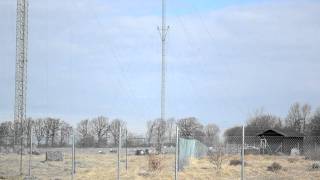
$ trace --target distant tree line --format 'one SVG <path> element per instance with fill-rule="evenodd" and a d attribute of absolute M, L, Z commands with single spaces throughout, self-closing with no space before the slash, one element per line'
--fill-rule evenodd
<path fill-rule="evenodd" d="M 262 110 L 257 110 L 253 115 L 249 117 L 246 124 L 246 128 L 253 128 L 262 129 L 275 128 L 281 130 L 292 130 L 307 136 L 320 136 L 320 107 L 312 113 L 310 104 L 303 104 L 296 102 L 290 106 L 289 110 L 285 118 L 280 117 L 271 113 L 267 113 Z M 242 127 L 238 126 L 227 129 L 224 133 L 224 136 L 237 136 L 241 135 Z"/>
<path fill-rule="evenodd" d="M 5 144 L 10 146 L 19 145 L 22 137 L 28 146 L 31 135 L 32 134 L 35 143 L 40 147 L 61 147 L 70 145 L 72 133 L 75 133 L 76 145 L 80 147 L 98 147 L 117 146 L 119 141 L 120 135 L 127 145 L 138 146 L 154 146 L 161 153 L 163 146 L 170 146 L 175 144 L 176 138 L 176 127 L 179 126 L 179 136 L 183 138 L 196 139 L 208 146 L 212 146 L 218 142 L 220 130 L 218 126 L 212 123 L 207 124 L 203 124 L 195 117 L 182 118 L 177 120 L 172 118 L 164 120 L 158 119 L 147 121 L 146 126 L 146 135 L 137 135 L 131 132 L 127 132 L 127 130 L 125 121 L 119 119 L 109 120 L 109 118 L 103 116 L 99 116 L 91 119 L 84 119 L 77 123 L 74 130 L 71 125 L 61 119 L 48 117 L 35 119 L 29 118 L 22 122 L 22 127 L 20 122 L 11 121 L 7 121 L 0 123 L 0 146 Z M 259 110 L 249 117 L 246 124 L 246 128 L 250 127 L 262 129 L 272 128 L 283 129 L 290 129 L 307 135 L 316 136 L 320 136 L 320 108 L 312 112 L 310 105 L 306 104 L 294 103 L 291 106 L 286 117 L 282 118 L 276 115 Z M 236 126 L 228 129 L 224 132 L 224 136 L 237 136 L 241 135 L 241 127 Z M 119 135 L 119 128 L 123 132 Z M 124 137 L 127 133 L 127 138 Z"/>
<path fill-rule="evenodd" d="M 5 121 L 0 124 L 0 145 L 4 144 L 13 146 L 15 145 L 19 145 L 23 136 L 23 140 L 27 142 L 27 145 L 29 145 L 31 136 L 32 133 L 35 143 L 39 146 L 52 147 L 63 146 L 67 145 L 72 131 L 72 127 L 67 123 L 59 119 L 55 118 L 41 118 L 35 119 L 29 118 L 24 120 L 21 126 L 21 122 L 15 121 Z"/>
<path fill-rule="evenodd" d="M 150 146 L 152 144 L 156 146 L 156 150 L 161 152 L 164 145 L 171 145 L 175 144 L 176 136 L 176 126 L 180 127 L 179 128 L 179 137 L 191 139 L 196 139 L 205 144 L 210 146 L 216 143 L 219 139 L 219 133 L 220 131 L 218 126 L 211 123 L 204 126 L 197 118 L 193 117 L 187 117 L 189 118 L 184 118 L 176 120 L 172 119 L 172 118 L 167 120 L 157 119 L 147 122 L 147 131 L 146 138 Z"/>
<path fill-rule="evenodd" d="M 38 147 L 57 147 L 70 146 L 72 142 L 72 135 L 73 129 L 71 125 L 60 119 L 47 117 L 49 118 L 41 118 L 35 119 L 29 118 L 23 121 L 21 126 L 21 122 L 15 121 L 7 121 L 0 123 L 0 145 L 15 146 L 20 145 L 22 137 L 26 145 L 29 145 L 30 141 L 31 133 L 33 141 Z M 123 128 L 122 129 L 122 137 L 126 132 L 126 126 L 125 122 L 119 119 L 116 119 L 109 122 L 109 119 L 103 116 L 99 116 L 90 120 L 89 119 L 81 120 L 76 126 L 74 132 L 76 141 L 76 145 L 82 147 L 98 147 L 107 146 L 109 140 L 115 145 L 117 145 L 119 138 L 119 127 Z"/>
<path fill-rule="evenodd" d="M 78 145 L 82 147 L 104 147 L 111 143 L 115 146 L 118 144 L 119 140 L 119 130 L 121 126 L 121 134 L 122 138 L 125 134 L 127 129 L 126 127 L 126 123 L 122 120 L 118 119 L 115 119 L 111 121 L 106 117 L 102 116 L 100 116 L 90 120 L 88 119 L 83 120 L 78 123 L 76 128 L 78 135 Z"/>

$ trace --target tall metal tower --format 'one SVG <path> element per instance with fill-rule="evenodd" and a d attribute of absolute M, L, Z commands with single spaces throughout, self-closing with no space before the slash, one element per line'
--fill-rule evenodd
<path fill-rule="evenodd" d="M 162 0 L 162 24 L 161 28 L 158 28 L 160 32 L 162 44 L 162 64 L 161 83 L 161 120 L 165 120 L 166 110 L 165 112 L 166 98 L 166 59 L 165 61 L 166 55 L 166 39 L 167 33 L 169 29 L 169 26 L 166 25 L 166 0 Z"/>
<path fill-rule="evenodd" d="M 20 171 L 22 175 L 22 159 L 23 137 L 23 121 L 26 120 L 26 101 L 27 79 L 27 62 L 28 28 L 28 0 L 17 0 L 17 8 L 16 31 L 16 60 L 15 83 L 15 102 L 14 121 L 20 123 L 19 131 L 18 135 L 21 146 Z"/>

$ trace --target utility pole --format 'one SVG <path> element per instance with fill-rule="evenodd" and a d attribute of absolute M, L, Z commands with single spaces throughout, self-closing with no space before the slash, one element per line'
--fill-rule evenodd
<path fill-rule="evenodd" d="M 20 123 L 20 132 L 18 136 L 20 140 L 20 173 L 22 176 L 22 161 L 23 139 L 23 123 L 26 119 L 26 101 L 27 79 L 27 61 L 28 39 L 28 0 L 17 0 L 17 6 L 16 29 L 16 59 L 15 82 L 15 102 L 14 117 L 14 121 Z"/>
<path fill-rule="evenodd" d="M 161 120 L 165 120 L 166 111 L 165 110 L 166 92 L 166 59 L 165 61 L 166 55 L 166 38 L 169 27 L 169 26 L 166 25 L 166 0 L 162 0 L 162 25 L 160 29 L 158 26 L 158 29 L 160 33 L 162 44 L 162 64 L 161 83 Z"/>

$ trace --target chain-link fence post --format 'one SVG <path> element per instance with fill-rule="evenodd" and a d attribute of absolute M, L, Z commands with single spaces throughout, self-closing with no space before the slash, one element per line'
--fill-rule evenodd
<path fill-rule="evenodd" d="M 242 131 L 242 143 L 241 158 L 241 163 L 242 161 L 241 168 L 241 180 L 244 180 L 244 151 L 245 147 L 244 149 L 245 141 L 245 131 L 244 126 L 243 124 Z"/>
<path fill-rule="evenodd" d="M 30 150 L 29 155 L 29 163 L 28 172 L 28 176 L 31 177 L 31 166 L 32 152 L 33 151 L 32 148 L 32 127 L 30 127 L 30 133 L 29 131 L 30 136 L 30 140 L 29 144 L 30 142 L 30 147 L 29 152 Z"/>
<path fill-rule="evenodd" d="M 23 173 L 23 136 L 21 131 L 21 133 L 20 142 L 21 140 L 20 145 L 20 174 L 22 177 Z M 21 128 L 22 130 L 22 127 Z"/>
<path fill-rule="evenodd" d="M 125 164 L 126 168 L 126 172 L 128 168 L 128 144 L 127 133 L 127 129 L 126 131 L 126 135 L 125 133 L 126 140 L 125 138 L 126 143 L 125 141 L 126 147 L 125 145 L 126 151 L 126 166 Z"/>
<path fill-rule="evenodd" d="M 179 160 L 179 128 L 180 127 L 176 126 L 176 138 L 175 153 L 175 180 L 178 180 L 178 176 Z"/>
<path fill-rule="evenodd" d="M 72 179 L 74 179 L 75 171 L 75 136 L 74 129 L 72 129 L 72 171 L 71 169 L 72 173 L 71 171 L 72 177 Z"/>
<path fill-rule="evenodd" d="M 119 127 L 118 142 L 118 151 L 117 166 L 117 180 L 120 180 L 120 157 L 121 143 L 121 125 L 119 122 Z"/>

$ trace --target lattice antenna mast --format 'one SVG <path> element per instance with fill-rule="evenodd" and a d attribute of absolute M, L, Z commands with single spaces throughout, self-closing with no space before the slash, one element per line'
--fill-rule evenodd
<path fill-rule="evenodd" d="M 20 166 L 20 173 L 22 173 L 22 159 L 23 137 L 23 121 L 26 120 L 26 101 L 27 79 L 27 60 L 28 28 L 28 0 L 17 0 L 17 8 L 16 31 L 16 61 L 15 84 L 15 102 L 14 121 L 21 123 L 20 124 L 19 133 L 21 148 L 20 153 L 21 151 Z"/>
<path fill-rule="evenodd" d="M 165 120 L 166 110 L 165 112 L 166 98 L 166 39 L 167 33 L 169 29 L 169 26 L 166 25 L 166 0 L 162 0 L 162 24 L 161 28 L 157 27 L 160 32 L 161 39 L 162 43 L 162 64 L 161 83 L 161 120 Z"/>

